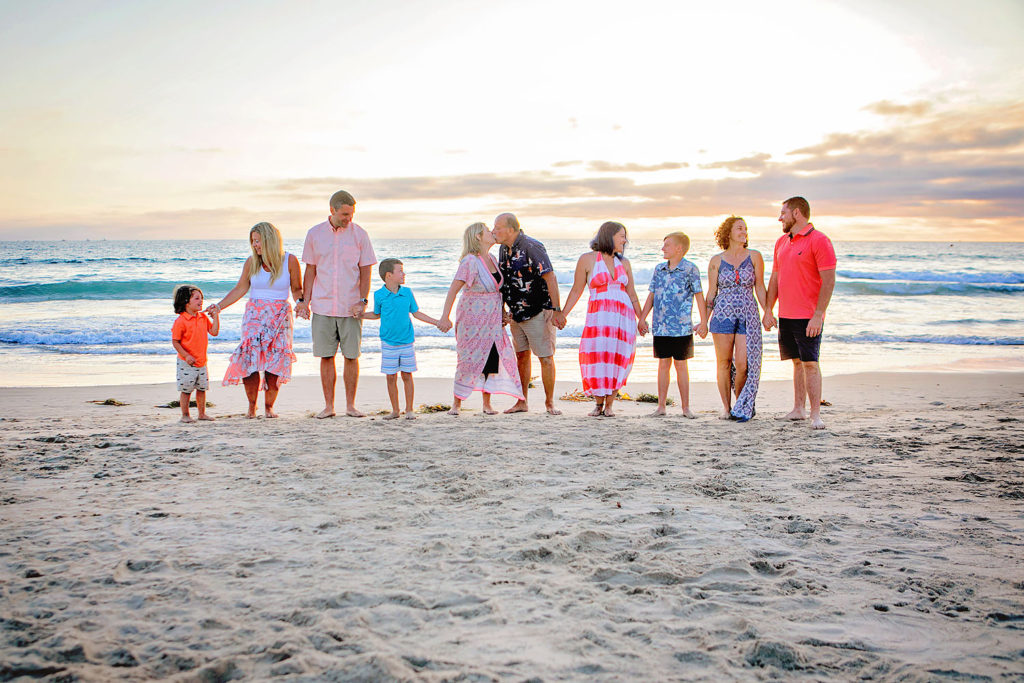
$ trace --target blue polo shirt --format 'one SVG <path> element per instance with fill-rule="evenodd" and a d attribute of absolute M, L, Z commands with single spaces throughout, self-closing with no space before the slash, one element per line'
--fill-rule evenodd
<path fill-rule="evenodd" d="M 395 346 L 413 343 L 414 335 L 410 314 L 419 310 L 412 291 L 404 286 L 400 286 L 398 292 L 392 292 L 385 286 L 374 292 L 374 313 L 381 316 L 380 323 L 380 339 L 387 344 Z"/>

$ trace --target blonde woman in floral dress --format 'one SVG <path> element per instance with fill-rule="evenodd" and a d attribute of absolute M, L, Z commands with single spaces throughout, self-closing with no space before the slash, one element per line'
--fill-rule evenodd
<path fill-rule="evenodd" d="M 276 227 L 265 221 L 251 227 L 249 237 L 251 253 L 244 266 L 238 282 L 220 302 L 211 306 L 219 311 L 225 309 L 248 293 L 241 331 L 241 342 L 231 357 L 222 384 L 227 385 L 243 383 L 249 404 L 247 418 L 255 418 L 258 395 L 261 387 L 260 372 L 264 373 L 262 387 L 265 393 L 265 418 L 277 418 L 273 409 L 280 387 L 291 379 L 291 365 L 296 359 L 293 350 L 293 311 L 288 299 L 290 291 L 298 301 L 303 296 L 299 262 L 295 256 L 283 251 L 282 238 Z"/>
<path fill-rule="evenodd" d="M 450 314 L 457 295 L 462 291 L 456 311 L 455 333 L 457 345 L 457 362 L 453 405 L 450 414 L 458 415 L 463 401 L 475 390 L 481 391 L 483 396 L 483 412 L 489 415 L 496 414 L 491 403 L 491 394 L 507 394 L 520 400 L 524 398 L 515 355 L 510 341 L 502 325 L 502 300 L 500 290 L 502 279 L 496 260 L 488 253 L 496 242 L 484 223 L 473 223 L 464 232 L 462 258 L 447 295 L 440 321 L 439 328 L 445 331 L 451 329 Z"/>

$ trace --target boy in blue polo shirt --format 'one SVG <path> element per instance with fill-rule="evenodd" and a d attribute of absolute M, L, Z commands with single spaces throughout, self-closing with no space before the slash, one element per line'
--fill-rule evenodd
<path fill-rule="evenodd" d="M 402 261 L 392 258 L 386 258 L 379 263 L 379 274 L 386 284 L 375 292 L 373 313 L 363 313 L 362 319 L 380 320 L 381 360 L 381 372 L 386 375 L 388 392 L 393 411 L 384 419 L 394 419 L 400 416 L 397 381 L 398 373 L 402 375 L 406 405 L 406 419 L 415 419 L 413 404 L 414 396 L 414 383 L 412 373 L 417 370 L 414 347 L 414 332 L 410 316 L 439 327 L 439 321 L 420 312 L 412 291 L 404 286 L 405 276 Z"/>

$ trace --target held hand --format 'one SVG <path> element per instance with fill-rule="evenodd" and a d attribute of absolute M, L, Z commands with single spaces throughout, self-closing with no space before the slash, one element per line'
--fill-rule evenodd
<path fill-rule="evenodd" d="M 205 310 L 204 312 L 209 315 L 215 315 L 213 316 L 219 315 L 220 310 L 217 304 L 210 304 Z"/>
<path fill-rule="evenodd" d="M 555 311 L 553 317 L 553 324 L 560 330 L 564 330 L 567 323 L 567 319 L 565 315 L 562 311 Z"/>
<path fill-rule="evenodd" d="M 360 301 L 353 306 L 351 310 L 351 315 L 357 318 L 361 318 L 366 308 L 366 304 L 364 304 Z"/>
<path fill-rule="evenodd" d="M 820 334 L 823 326 L 823 314 L 816 312 L 809 321 L 806 330 L 806 335 L 809 337 L 815 337 Z"/>
<path fill-rule="evenodd" d="M 506 311 L 503 310 L 502 315 L 502 326 L 507 326 L 511 320 L 510 314 Z"/>
<path fill-rule="evenodd" d="M 762 321 L 763 327 L 766 332 L 777 326 L 777 322 L 771 311 L 765 311 Z"/>
<path fill-rule="evenodd" d="M 309 319 L 310 315 L 308 302 L 302 301 L 295 304 L 295 315 L 301 318 Z"/>
<path fill-rule="evenodd" d="M 637 327 L 637 331 L 641 336 L 645 336 L 649 330 L 648 323 L 642 319 L 638 321 Z"/>
<path fill-rule="evenodd" d="M 446 333 L 451 330 L 452 324 L 449 318 L 445 317 L 438 321 L 437 327 L 442 333 Z"/>
<path fill-rule="evenodd" d="M 706 323 L 702 322 L 696 326 L 696 331 L 701 339 L 705 339 L 707 335 L 708 331 L 708 327 Z"/>

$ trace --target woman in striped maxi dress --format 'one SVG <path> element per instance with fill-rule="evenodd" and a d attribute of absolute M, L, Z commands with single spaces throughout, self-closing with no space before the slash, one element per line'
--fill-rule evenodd
<path fill-rule="evenodd" d="M 630 262 L 621 255 L 628 240 L 625 227 L 619 223 L 610 221 L 603 224 L 590 244 L 592 251 L 581 256 L 577 264 L 573 286 L 567 298 L 563 312 L 567 316 L 580 298 L 585 287 L 589 287 L 589 303 L 580 345 L 580 363 L 584 392 L 594 397 L 596 405 L 590 416 L 615 416 L 612 408 L 617 390 L 625 384 L 634 361 L 637 324 L 641 309 L 635 289 Z"/>

